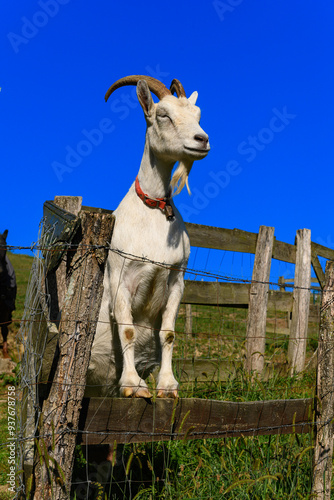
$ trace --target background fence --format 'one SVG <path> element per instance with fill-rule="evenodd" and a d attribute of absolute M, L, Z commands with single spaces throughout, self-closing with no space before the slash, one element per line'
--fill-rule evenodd
<path fill-rule="evenodd" d="M 307 434 L 320 422 L 326 422 L 326 430 L 332 417 L 331 401 L 318 394 L 323 407 L 315 407 L 313 398 L 268 400 L 263 384 L 267 380 L 288 373 L 298 383 L 296 375 L 315 363 L 321 313 L 321 297 L 312 297 L 311 266 L 321 289 L 325 287 L 325 274 L 319 259 L 333 260 L 334 251 L 311 242 L 309 230 L 297 231 L 295 246 L 275 240 L 273 228 L 261 227 L 258 234 L 191 224 L 186 224 L 192 247 L 254 255 L 252 275 L 247 278 L 203 269 L 187 268 L 186 273 L 187 281 L 176 329 L 175 368 L 180 385 L 181 400 L 154 400 L 153 404 L 144 400 L 116 398 L 84 398 L 85 385 L 84 381 L 101 301 L 103 272 L 113 225 L 112 212 L 82 206 L 79 197 L 57 197 L 54 202 L 45 202 L 42 230 L 36 249 L 19 341 L 24 347 L 21 368 L 20 420 L 18 442 L 20 453 L 20 468 L 24 470 L 18 490 L 27 496 L 34 491 L 34 498 L 68 498 L 70 481 L 76 498 L 80 498 L 73 471 L 75 444 L 83 443 L 87 462 L 94 452 L 89 446 L 110 445 L 115 450 L 111 461 L 117 469 L 116 444 L 187 440 L 284 434 Z M 225 388 L 238 371 L 248 375 L 247 386 L 257 385 L 263 388 L 261 401 L 217 401 L 217 387 L 223 399 L 229 399 Z M 329 473 L 332 449 L 327 449 L 326 459 L 315 452 L 313 492 L 330 491 Z M 271 259 L 296 265 L 292 291 L 283 291 L 286 280 L 270 281 Z M 132 495 L 130 473 L 134 451 L 127 459 L 122 480 L 125 486 L 122 494 Z M 85 496 L 96 491 L 87 469 Z M 322 333 L 320 346 L 330 345 L 331 337 Z M 162 486 L 167 489 L 169 469 L 166 464 Z M 320 461 L 326 472 L 326 484 L 320 484 L 324 472 L 319 469 Z M 323 298 L 323 314 L 328 311 L 324 304 L 330 303 L 331 297 Z M 328 365 L 326 348 L 319 357 Z M 100 480 L 101 489 L 107 491 L 107 480 Z M 330 283 L 326 288 L 328 295 L 334 292 Z M 154 377 L 148 380 L 154 393 Z M 327 435 L 320 438 L 321 444 L 329 439 Z M 318 371 L 325 364 L 318 363 Z"/>

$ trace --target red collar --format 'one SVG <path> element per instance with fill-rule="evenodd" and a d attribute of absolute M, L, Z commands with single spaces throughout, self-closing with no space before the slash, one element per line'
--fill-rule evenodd
<path fill-rule="evenodd" d="M 173 208 L 170 203 L 171 195 L 171 191 L 168 197 L 162 198 L 151 198 L 146 194 L 142 190 L 139 183 L 138 177 L 137 175 L 135 182 L 135 188 L 136 192 L 139 197 L 145 204 L 151 208 L 158 208 L 165 213 L 167 220 L 173 220 L 174 216 Z"/>

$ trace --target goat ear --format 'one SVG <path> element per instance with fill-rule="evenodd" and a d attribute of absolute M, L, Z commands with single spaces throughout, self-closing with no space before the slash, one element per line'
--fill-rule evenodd
<path fill-rule="evenodd" d="M 188 100 L 191 104 L 195 105 L 198 97 L 198 92 L 196 91 L 194 91 L 190 96 L 188 99 Z"/>
<path fill-rule="evenodd" d="M 8 231 L 7 229 L 6 229 L 3 234 L 2 236 L 3 236 L 5 240 L 7 239 Z"/>
<path fill-rule="evenodd" d="M 144 112 L 147 117 L 151 116 L 154 108 L 154 102 L 151 95 L 149 88 L 146 81 L 144 80 L 139 80 L 137 84 L 137 88 L 136 88 L 138 99 L 142 107 Z"/>

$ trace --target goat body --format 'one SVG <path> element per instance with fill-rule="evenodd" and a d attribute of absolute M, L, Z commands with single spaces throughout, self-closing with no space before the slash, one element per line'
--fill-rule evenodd
<path fill-rule="evenodd" d="M 113 395 L 119 386 L 121 396 L 152 397 L 144 380 L 157 364 L 161 363 L 157 384 L 157 397 L 178 397 L 178 384 L 172 372 L 172 352 L 175 335 L 174 331 L 176 318 L 184 287 L 183 277 L 190 251 L 190 244 L 183 220 L 171 198 L 169 202 L 173 211 L 173 217 L 170 221 L 161 209 L 148 207 L 139 196 L 134 182 L 129 191 L 115 211 L 115 224 L 104 279 L 104 289 L 99 319 L 92 350 L 87 380 L 86 395 Z M 183 96 L 164 95 L 158 103 L 154 103 L 145 77 L 137 78 L 137 96 L 142 106 L 147 123 L 146 141 L 138 178 L 141 189 L 155 200 L 166 197 L 172 186 L 180 182 L 179 191 L 187 181 L 187 177 L 194 160 L 204 158 L 210 149 L 207 136 L 199 126 L 200 111 L 195 105 L 197 93 L 192 94 L 188 100 Z M 171 180 L 172 171 L 176 160 L 179 164 Z"/>

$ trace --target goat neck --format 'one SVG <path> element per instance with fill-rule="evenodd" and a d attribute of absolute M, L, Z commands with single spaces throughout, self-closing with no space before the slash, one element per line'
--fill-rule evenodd
<path fill-rule="evenodd" d="M 147 137 L 146 139 L 145 146 L 140 168 L 138 175 L 138 180 L 143 191 L 153 198 L 162 198 L 168 196 L 170 189 L 171 172 L 175 164 L 172 160 L 167 161 L 156 156 L 150 148 Z"/>

